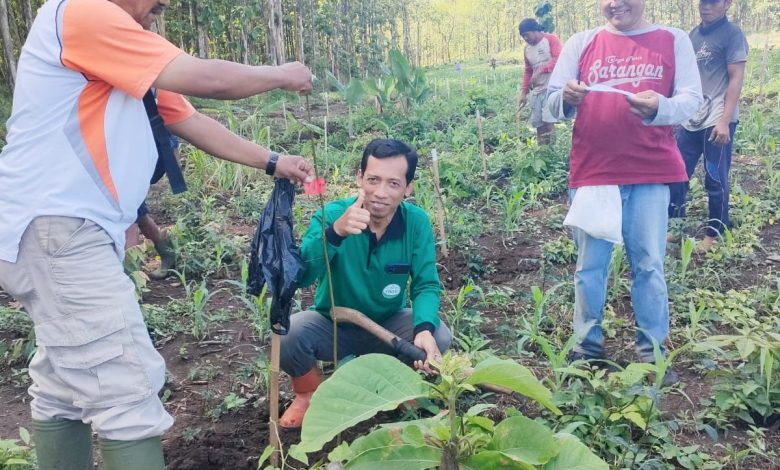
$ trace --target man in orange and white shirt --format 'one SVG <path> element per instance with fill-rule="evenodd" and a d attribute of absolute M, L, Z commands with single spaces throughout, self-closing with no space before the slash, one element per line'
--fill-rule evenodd
<path fill-rule="evenodd" d="M 531 110 L 529 121 L 529 125 L 537 130 L 537 139 L 540 144 L 549 144 L 555 120 L 545 106 L 547 87 L 551 74 L 554 69 L 561 51 L 561 44 L 556 35 L 545 33 L 543 28 L 534 18 L 526 18 L 519 23 L 518 29 L 521 36 L 527 44 L 524 50 L 524 76 L 518 103 L 518 110 L 521 110 L 528 102 Z"/>
<path fill-rule="evenodd" d="M 171 133 L 222 159 L 261 169 L 274 176 L 299 181 L 310 178 L 313 167 L 300 156 L 281 156 L 234 134 L 219 123 L 197 112 L 180 94 L 223 99 L 244 98 L 277 88 L 304 93 L 311 89 L 311 72 L 298 62 L 276 67 L 249 66 L 225 61 L 196 59 L 147 29 L 169 0 L 49 0 L 41 7 L 21 53 L 7 141 L 0 158 L 0 286 L 22 303 L 34 322 L 38 349 L 29 366 L 32 419 L 40 468 L 92 469 L 90 427 L 98 433 L 105 469 L 164 469 L 160 436 L 173 423 L 157 396 L 165 380 L 165 364 L 149 339 L 131 283 L 122 268 L 125 229 L 135 220 L 138 208 L 146 196 L 158 156 L 142 98 L 150 88 L 156 88 L 159 112 Z"/>

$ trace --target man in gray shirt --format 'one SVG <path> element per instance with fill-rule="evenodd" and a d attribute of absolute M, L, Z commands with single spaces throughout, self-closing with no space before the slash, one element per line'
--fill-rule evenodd
<path fill-rule="evenodd" d="M 707 227 L 704 239 L 697 247 L 699 251 L 708 251 L 730 224 L 729 216 L 729 172 L 731 164 L 732 141 L 739 115 L 738 103 L 743 83 L 744 73 L 748 52 L 748 45 L 742 30 L 726 18 L 726 13 L 731 4 L 731 0 L 700 0 L 699 9 L 702 22 L 689 33 L 696 55 L 704 96 L 704 103 L 697 114 L 678 129 L 676 137 L 690 179 L 702 153 L 705 161 L 705 186 L 708 196 L 709 214 Z M 688 183 L 670 184 L 670 200 L 669 217 L 684 217 Z"/>

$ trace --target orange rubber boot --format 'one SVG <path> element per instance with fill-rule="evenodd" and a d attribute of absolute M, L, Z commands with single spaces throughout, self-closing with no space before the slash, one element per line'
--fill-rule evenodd
<path fill-rule="evenodd" d="M 295 397 L 292 403 L 287 409 L 279 421 L 279 426 L 283 428 L 290 429 L 300 428 L 302 424 L 305 414 L 309 406 L 312 395 L 322 381 L 318 367 L 314 367 L 308 372 L 302 376 L 292 378 L 292 387 L 295 394 Z"/>

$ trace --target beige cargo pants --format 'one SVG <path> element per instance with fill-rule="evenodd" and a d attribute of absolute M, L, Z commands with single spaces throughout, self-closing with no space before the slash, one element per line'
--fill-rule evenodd
<path fill-rule="evenodd" d="M 122 264 L 116 255 L 113 241 L 101 227 L 89 220 L 66 217 L 47 216 L 36 218 L 24 232 L 16 264 L 0 260 L 0 286 L 20 302 L 33 320 L 38 348 L 29 366 L 32 419 L 43 421 L 59 419 L 79 420 L 91 425 L 101 438 L 130 441 L 161 435 L 174 421 L 163 407 L 157 395 L 165 381 L 165 364 L 149 338 L 131 281 L 124 273 Z"/>

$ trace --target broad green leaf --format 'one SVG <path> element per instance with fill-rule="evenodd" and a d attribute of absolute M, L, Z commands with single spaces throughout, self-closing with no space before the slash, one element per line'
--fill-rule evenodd
<path fill-rule="evenodd" d="M 438 466 L 441 462 L 442 450 L 436 447 L 426 445 L 418 446 L 405 443 L 403 437 L 403 429 L 381 428 L 369 434 L 356 440 L 351 447 L 354 457 L 345 465 L 345 469 L 360 470 L 422 470 Z"/>
<path fill-rule="evenodd" d="M 484 403 L 480 403 L 482 404 L 477 404 L 472 406 L 466 413 L 467 416 L 475 416 L 480 414 L 488 409 L 496 408 L 496 405 L 492 404 Z"/>
<path fill-rule="evenodd" d="M 305 450 L 301 448 L 300 444 L 293 444 L 288 451 L 288 456 L 305 464 L 308 465 L 308 457 Z"/>
<path fill-rule="evenodd" d="M 544 426 L 524 416 L 515 416 L 504 420 L 495 427 L 493 438 L 487 449 L 510 455 L 529 464 L 538 465 L 544 464 L 554 457 L 558 451 L 558 446 L 551 430 Z"/>
<path fill-rule="evenodd" d="M 419 426 L 413 425 L 407 427 L 403 429 L 402 436 L 403 442 L 408 445 L 417 446 L 426 446 L 425 437 Z"/>
<path fill-rule="evenodd" d="M 490 358 L 476 365 L 473 372 L 466 381 L 467 384 L 477 385 L 482 384 L 491 384 L 504 387 L 533 399 L 558 415 L 563 414 L 552 401 L 550 389 L 545 388 L 527 368 L 511 360 L 503 360 L 496 358 Z"/>
<path fill-rule="evenodd" d="M 334 462 L 340 462 L 351 459 L 354 455 L 354 452 L 350 448 L 348 442 L 341 442 L 341 444 L 333 449 L 328 455 L 329 461 Z"/>
<path fill-rule="evenodd" d="M 449 426 L 448 422 L 445 423 L 447 412 L 443 412 L 438 415 L 433 417 L 416 420 L 381 424 L 380 426 L 384 428 L 399 428 L 404 429 L 411 426 L 419 427 L 423 434 L 432 434 L 434 429 L 445 424 Z"/>
<path fill-rule="evenodd" d="M 466 422 L 470 424 L 478 427 L 490 433 L 494 432 L 494 422 L 490 418 L 479 416 L 466 416 Z"/>
<path fill-rule="evenodd" d="M 327 71 L 326 70 L 326 74 L 329 79 L 330 83 L 342 94 L 344 94 L 346 89 L 346 88 L 331 72 Z"/>
<path fill-rule="evenodd" d="M 537 468 L 530 464 L 521 461 L 511 455 L 497 451 L 482 451 L 472 456 L 460 463 L 461 470 L 475 470 L 496 469 L 521 470 L 533 470 Z"/>
<path fill-rule="evenodd" d="M 751 338 L 740 338 L 735 341 L 735 345 L 737 348 L 742 359 L 747 359 L 755 350 L 756 345 Z"/>
<path fill-rule="evenodd" d="M 19 428 L 19 433 L 21 438 L 24 443 L 24 444 L 29 445 L 31 440 L 31 438 L 29 432 L 26 428 L 22 427 Z"/>
<path fill-rule="evenodd" d="M 569 434 L 559 433 L 554 436 L 558 442 L 559 448 L 558 455 L 544 465 L 543 470 L 609 470 L 608 464 L 602 460 L 583 444 L 574 436 Z"/>
<path fill-rule="evenodd" d="M 354 106 L 358 105 L 365 94 L 365 90 L 361 81 L 354 78 L 352 78 L 349 83 L 345 91 L 345 99 L 349 105 Z"/>
<path fill-rule="evenodd" d="M 261 455 L 258 460 L 257 467 L 260 468 L 265 461 L 272 455 L 275 450 L 273 446 L 269 445 L 265 449 Z"/>
<path fill-rule="evenodd" d="M 299 449 L 307 453 L 317 451 L 339 433 L 361 422 L 371 418 L 379 412 L 394 410 L 400 403 L 428 395 L 430 386 L 421 376 L 395 358 L 384 354 L 368 354 L 357 358 L 336 370 L 332 377 L 322 383 L 314 394 L 303 422 Z"/>
<path fill-rule="evenodd" d="M 633 385 L 644 379 L 649 373 L 657 370 L 657 368 L 654 364 L 648 363 L 631 363 L 622 371 L 618 372 L 621 383 L 625 385 Z"/>
<path fill-rule="evenodd" d="M 9 459 L 4 461 L 4 468 L 8 468 L 12 465 L 21 465 L 28 466 L 31 464 L 28 461 L 20 458 L 11 458 Z"/>

